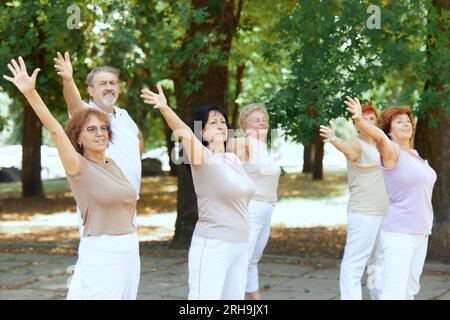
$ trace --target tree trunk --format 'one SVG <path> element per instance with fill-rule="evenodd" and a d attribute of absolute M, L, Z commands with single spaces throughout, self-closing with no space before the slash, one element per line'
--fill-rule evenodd
<path fill-rule="evenodd" d="M 26 100 L 22 97 L 19 97 L 24 109 L 23 118 L 22 147 L 22 169 L 21 173 L 22 187 L 22 197 L 45 197 L 41 176 L 41 156 L 42 134 L 42 124 L 34 111 Z M 45 65 L 45 58 L 43 49 L 34 52 L 31 57 L 32 60 L 36 61 L 41 68 Z M 38 28 L 38 32 L 37 36 L 40 43 L 44 42 L 45 36 L 42 30 Z M 36 26 L 40 24 L 37 21 L 37 15 L 32 19 Z"/>
<path fill-rule="evenodd" d="M 428 103 L 439 108 L 427 108 L 426 117 L 419 119 L 415 139 L 416 147 L 421 155 L 428 160 L 430 165 L 437 172 L 437 180 L 433 192 L 432 202 L 434 214 L 434 222 L 432 234 L 430 238 L 429 246 L 428 257 L 450 263 L 450 151 L 450 115 L 445 114 L 445 106 L 439 100 Z M 430 73 L 431 77 L 425 85 L 424 92 L 431 90 L 438 92 L 442 92 L 444 87 L 438 76 L 442 70 L 438 70 L 432 69 Z M 439 13 L 450 9 L 450 2 L 442 0 L 434 0 L 433 5 Z M 438 59 L 443 57 L 436 57 L 431 55 L 431 51 L 436 49 L 434 44 L 435 43 L 440 43 L 440 39 L 435 39 L 433 43 L 429 42 L 427 46 L 428 56 L 429 59 Z M 437 126 L 438 127 L 430 127 L 430 122 L 438 116 L 442 117 Z M 441 30 L 448 27 L 445 21 L 439 20 L 438 24 Z M 450 44 L 447 39 L 446 47 L 449 48 Z M 446 33 L 437 33 L 437 37 Z"/>
<path fill-rule="evenodd" d="M 236 89 L 235 100 L 237 99 L 242 91 L 242 81 L 244 73 L 245 68 L 245 64 L 240 64 L 237 66 L 236 85 Z M 239 108 L 238 104 L 234 101 L 234 105 L 232 117 L 231 125 L 235 130 L 238 126 L 238 122 Z"/>
<path fill-rule="evenodd" d="M 172 131 L 168 126 L 167 124 L 164 124 L 164 131 L 166 143 L 167 152 L 169 157 L 169 164 L 170 168 L 169 173 L 170 176 L 177 176 L 178 172 L 175 164 L 173 163 L 172 158 L 172 153 L 175 147 L 175 141 L 172 141 Z"/>
<path fill-rule="evenodd" d="M 312 144 L 307 144 L 309 145 L 304 145 L 303 164 L 303 173 L 310 173 L 312 172 L 313 162 L 315 150 L 314 151 L 315 146 Z"/>
<path fill-rule="evenodd" d="M 228 60 L 231 48 L 231 41 L 237 26 L 233 2 L 230 0 L 222 1 L 192 0 L 193 8 L 205 7 L 210 15 L 208 20 L 202 24 L 192 23 L 183 45 L 184 48 L 198 33 L 210 34 L 213 30 L 225 36 L 217 40 L 213 45 L 218 47 L 223 57 L 223 63 L 216 65 L 210 65 L 205 73 L 193 80 L 188 77 L 195 70 L 199 68 L 194 59 L 184 62 L 179 71 L 179 76 L 175 81 L 175 93 L 177 101 L 177 113 L 184 122 L 192 126 L 192 116 L 195 111 L 206 104 L 212 104 L 226 107 L 226 95 L 228 88 L 229 73 L 228 68 Z M 177 215 L 174 238 L 171 244 L 171 248 L 188 248 L 198 216 L 197 200 L 190 173 L 179 165 L 178 174 Z M 202 81 L 202 87 L 192 95 L 185 95 L 184 85 L 194 81 Z"/>
<path fill-rule="evenodd" d="M 313 172 L 312 176 L 313 180 L 322 180 L 323 178 L 323 164 L 324 148 L 324 144 L 321 137 L 317 134 L 316 140 L 315 143 L 315 150 L 313 168 Z M 316 132 L 319 132 L 318 128 Z"/>
<path fill-rule="evenodd" d="M 41 155 L 42 133 L 42 124 L 29 104 L 25 100 L 23 104 L 24 112 L 24 120 L 22 140 L 22 169 L 21 173 L 22 187 L 22 197 L 44 197 L 43 185 L 41 178 Z"/>

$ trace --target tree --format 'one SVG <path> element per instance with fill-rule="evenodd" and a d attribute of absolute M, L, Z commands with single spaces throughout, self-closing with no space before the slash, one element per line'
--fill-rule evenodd
<path fill-rule="evenodd" d="M 299 1 L 295 9 L 281 17 L 278 29 L 280 41 L 288 51 L 289 63 L 288 68 L 290 77 L 286 84 L 269 102 L 272 117 L 278 121 L 288 136 L 305 145 L 314 144 L 316 151 L 313 173 L 313 179 L 321 179 L 323 146 L 318 135 L 318 126 L 340 116 L 349 117 L 342 102 L 345 95 L 362 97 L 366 101 L 375 102 L 382 89 L 385 103 L 390 94 L 401 100 L 413 103 L 420 83 L 414 68 L 422 55 L 423 6 L 420 1 L 414 2 L 408 0 L 394 1 L 381 1 L 380 8 L 382 20 L 380 28 L 372 29 L 367 21 L 371 18 L 367 12 L 369 4 L 365 1 Z M 282 51 L 279 44 L 272 51 L 276 53 Z M 393 88 L 398 89 L 393 93 L 385 94 Z M 277 59 L 277 55 L 271 54 L 270 59 Z"/>
<path fill-rule="evenodd" d="M 427 77 L 423 93 L 421 97 L 418 122 L 415 141 L 416 146 L 422 156 L 428 160 L 432 168 L 436 171 L 438 178 L 434 187 L 433 196 L 433 207 L 435 218 L 432 235 L 430 241 L 429 257 L 450 262 L 450 142 L 450 96 L 450 72 L 450 56 L 449 52 L 450 44 L 449 40 L 450 36 L 448 20 L 450 7 L 450 2 L 443 0 L 432 0 L 427 3 L 428 14 L 426 63 L 424 65 L 424 73 Z"/>
<path fill-rule="evenodd" d="M 280 45 L 285 45 L 288 50 L 290 76 L 286 86 L 281 89 L 269 103 L 272 118 L 281 125 L 288 136 L 305 145 L 315 144 L 315 155 L 313 169 L 313 179 L 322 179 L 322 169 L 323 144 L 318 134 L 318 126 L 334 118 L 347 115 L 341 99 L 346 95 L 358 95 L 372 87 L 371 83 L 379 77 L 377 62 L 377 55 L 373 52 L 373 48 L 365 35 L 366 7 L 362 1 L 353 2 L 343 1 L 308 1 L 299 1 L 292 12 L 288 12 L 280 18 L 278 29 L 278 38 L 281 42 L 272 51 L 277 52 Z M 271 55 L 271 59 L 277 59 L 279 55 Z"/>
<path fill-rule="evenodd" d="M 83 8 L 81 1 L 74 1 L 70 2 L 59 0 L 57 1 L 7 2 L 3 1 L 0 13 L 0 37 L 2 44 L 0 51 L 0 72 L 6 75 L 9 71 L 6 66 L 9 60 L 20 55 L 33 66 L 28 66 L 31 70 L 39 66 L 43 71 L 38 80 L 37 88 L 53 112 L 62 114 L 64 109 L 64 102 L 61 94 L 54 91 L 61 86 L 59 77 L 54 71 L 53 64 L 53 58 L 63 43 L 68 47 L 79 49 L 84 45 L 85 41 L 83 32 L 92 22 L 90 13 L 86 10 L 82 9 L 83 23 L 83 29 L 68 30 L 66 20 L 70 17 L 66 9 L 72 4 Z M 44 196 L 41 178 L 40 149 L 42 142 L 42 126 L 38 118 L 18 92 L 7 83 L 2 82 L 1 86 L 13 99 L 12 108 L 17 120 L 21 122 L 22 134 L 22 197 Z"/>
<path fill-rule="evenodd" d="M 207 104 L 226 106 L 226 93 L 228 89 L 228 82 L 229 76 L 228 63 L 231 47 L 231 42 L 237 27 L 237 20 L 235 13 L 234 2 L 230 0 L 219 1 L 193 0 L 192 5 L 193 9 L 204 8 L 207 13 L 207 19 L 200 21 L 193 20 L 181 47 L 189 59 L 185 59 L 179 67 L 178 77 L 174 79 L 178 113 L 184 122 L 191 124 L 193 113 L 200 107 Z M 174 248 L 187 247 L 190 241 L 198 215 L 198 211 L 195 192 L 193 186 L 191 174 L 183 168 L 179 168 L 178 175 L 178 194 L 176 230 L 172 244 Z M 205 55 L 209 61 L 208 65 L 203 64 Z"/>

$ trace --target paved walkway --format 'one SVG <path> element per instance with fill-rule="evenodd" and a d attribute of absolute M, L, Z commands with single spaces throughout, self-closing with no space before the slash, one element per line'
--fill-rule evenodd
<path fill-rule="evenodd" d="M 264 256 L 260 268 L 260 284 L 263 289 L 262 295 L 263 299 L 274 300 L 308 300 L 313 299 L 326 300 L 339 298 L 338 285 L 338 275 L 339 261 L 324 259 L 304 259 L 282 256 Z M 18 254 L 0 253 L 0 299 L 64 299 L 67 292 L 66 284 L 70 274 L 70 270 L 76 261 L 76 256 L 68 255 L 24 253 Z M 141 251 L 141 278 L 138 299 L 186 299 L 188 293 L 187 278 L 187 264 L 186 251 Z M 421 290 L 416 299 L 437 299 L 450 300 L 450 266 L 446 264 L 427 262 L 421 281 Z M 366 289 L 363 297 L 368 298 Z"/>

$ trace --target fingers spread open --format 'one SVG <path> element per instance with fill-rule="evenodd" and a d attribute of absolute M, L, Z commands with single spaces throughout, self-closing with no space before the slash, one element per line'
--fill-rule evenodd
<path fill-rule="evenodd" d="M 12 59 L 11 62 L 16 71 L 16 72 L 20 72 L 20 67 L 16 61 L 14 60 L 16 59 Z"/>
<path fill-rule="evenodd" d="M 163 95 L 163 91 L 161 85 L 159 84 L 157 85 L 158 93 L 161 95 Z"/>
<path fill-rule="evenodd" d="M 3 74 L 3 78 L 7 80 L 8 81 L 13 82 L 14 79 L 8 76 L 4 75 Z"/>
<path fill-rule="evenodd" d="M 14 76 L 18 73 L 17 72 L 13 67 L 11 64 L 9 64 L 7 65 L 9 69 L 12 73 Z"/>
<path fill-rule="evenodd" d="M 24 61 L 22 57 L 20 55 L 18 59 L 19 61 L 19 63 L 22 71 L 26 71 L 26 66 Z"/>

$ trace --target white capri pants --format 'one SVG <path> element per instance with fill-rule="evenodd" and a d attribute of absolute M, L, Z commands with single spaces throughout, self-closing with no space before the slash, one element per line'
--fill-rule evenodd
<path fill-rule="evenodd" d="M 67 300 L 136 300 L 140 277 L 140 262 L 138 237 L 136 233 L 123 235 L 106 235 L 87 237 L 81 238 L 78 253 L 78 258 L 70 284 L 67 296 Z"/>
<path fill-rule="evenodd" d="M 378 216 L 353 213 L 348 213 L 347 232 L 346 242 L 343 259 L 341 263 L 339 280 L 341 300 L 362 300 L 362 291 L 361 280 L 367 267 L 368 278 L 367 285 L 369 289 L 370 296 L 372 300 L 378 300 L 381 283 L 380 277 L 382 269 L 382 260 L 380 246 L 380 239 L 379 235 L 384 216 Z"/>
<path fill-rule="evenodd" d="M 382 279 L 382 287 L 381 300 L 413 300 L 415 296 L 420 290 L 420 277 L 422 273 L 428 246 L 428 235 L 416 235 L 388 232 L 381 230 L 381 242 L 384 259 L 384 265 Z"/>
<path fill-rule="evenodd" d="M 271 224 L 271 216 L 275 206 L 275 202 L 267 202 L 252 200 L 249 204 L 249 213 L 250 229 L 249 246 L 248 267 L 246 289 L 248 293 L 259 291 L 259 286 L 258 263 L 261 258 L 270 236 Z"/>
<path fill-rule="evenodd" d="M 243 300 L 245 297 L 245 284 L 247 276 L 248 242 L 236 242 L 213 239 L 206 238 L 194 235 L 192 239 L 188 257 L 189 279 L 189 300 Z"/>

